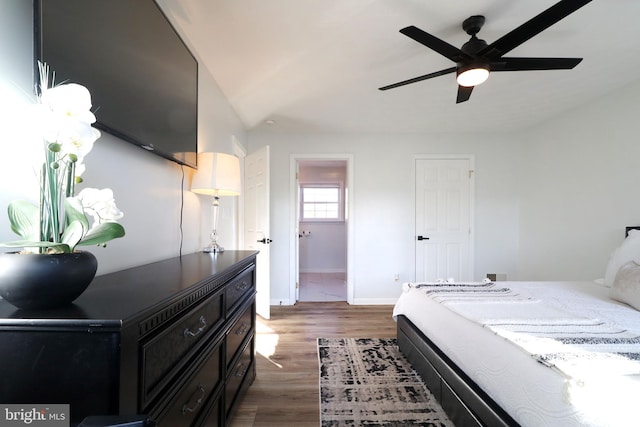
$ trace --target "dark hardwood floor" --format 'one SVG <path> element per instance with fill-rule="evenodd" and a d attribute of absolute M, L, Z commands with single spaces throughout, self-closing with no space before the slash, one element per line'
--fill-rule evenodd
<path fill-rule="evenodd" d="M 388 305 L 368 306 L 352 306 L 342 302 L 323 302 L 319 303 L 299 303 L 294 306 L 275 306 L 271 308 L 271 319 L 267 321 L 258 316 L 256 347 L 257 378 L 235 411 L 231 423 L 231 427 L 249 427 L 253 426 L 274 427 L 294 426 L 298 427 L 319 426 L 319 380 L 317 346 L 317 337 L 387 338 L 396 336 L 396 322 L 391 318 L 393 306 Z"/>

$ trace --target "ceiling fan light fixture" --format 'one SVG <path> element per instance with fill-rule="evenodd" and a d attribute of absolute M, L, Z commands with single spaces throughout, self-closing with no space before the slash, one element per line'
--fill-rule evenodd
<path fill-rule="evenodd" d="M 467 65 L 457 68 L 457 77 L 456 79 L 459 85 L 465 87 L 471 87 L 476 86 L 486 81 L 489 75 L 489 67 L 484 64 L 475 63 Z"/>

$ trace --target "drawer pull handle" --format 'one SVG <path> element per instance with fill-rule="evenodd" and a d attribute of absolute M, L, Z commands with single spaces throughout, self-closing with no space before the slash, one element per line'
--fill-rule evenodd
<path fill-rule="evenodd" d="M 196 401 L 195 402 L 194 406 L 190 407 L 188 405 L 189 402 L 185 403 L 182 408 L 182 415 L 186 415 L 188 413 L 192 413 L 199 407 L 203 400 L 206 394 L 206 390 L 203 386 L 199 384 L 196 390 L 192 396 L 193 397 L 196 393 L 200 393 Z"/>
<path fill-rule="evenodd" d="M 207 324 L 204 315 L 203 315 L 201 316 L 200 316 L 199 320 L 202 325 L 196 332 L 192 332 L 189 328 L 185 328 L 184 332 L 183 333 L 184 337 L 194 337 L 198 335 L 203 332 L 206 328 Z"/>
<path fill-rule="evenodd" d="M 235 332 L 238 336 L 246 334 L 246 333 L 249 329 L 249 325 L 248 325 L 244 322 L 243 321 L 239 328 Z"/>
<path fill-rule="evenodd" d="M 237 285 L 236 284 L 236 289 L 240 291 L 245 291 L 249 286 L 247 282 L 245 281 L 243 281 L 243 282 Z"/>
<path fill-rule="evenodd" d="M 248 367 L 243 364 L 245 363 L 240 363 L 237 368 L 235 374 L 236 377 L 242 377 L 244 376 L 246 372 Z"/>

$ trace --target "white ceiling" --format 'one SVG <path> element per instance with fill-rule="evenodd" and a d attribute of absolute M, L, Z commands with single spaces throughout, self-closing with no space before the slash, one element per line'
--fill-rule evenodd
<path fill-rule="evenodd" d="M 483 14 L 487 20 L 479 36 L 490 43 L 554 4 L 556 0 L 266 0 L 157 0 L 200 57 L 200 66 L 208 69 L 247 129 L 340 132 L 446 132 L 509 131 L 534 125 L 638 80 L 640 65 L 640 0 L 595 0 L 512 51 L 508 56 L 583 57 L 582 63 L 572 70 L 493 73 L 487 82 L 476 88 L 469 102 L 455 104 L 457 85 L 452 74 L 382 92 L 378 87 L 453 66 L 452 62 L 400 33 L 401 28 L 414 25 L 458 47 L 470 38 L 461 28 L 462 21 L 472 15 Z M 276 124 L 266 125 L 265 120 L 274 120 Z"/>

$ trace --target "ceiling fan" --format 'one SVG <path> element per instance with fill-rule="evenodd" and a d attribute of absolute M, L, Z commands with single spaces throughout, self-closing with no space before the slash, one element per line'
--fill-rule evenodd
<path fill-rule="evenodd" d="M 573 68 L 581 62 L 583 58 L 503 57 L 507 53 L 590 2 L 592 0 L 562 0 L 551 7 L 490 44 L 476 36 L 485 22 L 485 17 L 480 15 L 472 16 L 463 21 L 462 28 L 472 37 L 460 49 L 414 26 L 409 26 L 400 30 L 401 33 L 455 62 L 456 66 L 378 88 L 383 91 L 455 72 L 457 76 L 458 90 L 456 103 L 468 101 L 475 86 L 484 82 L 492 71 L 560 70 Z"/>

